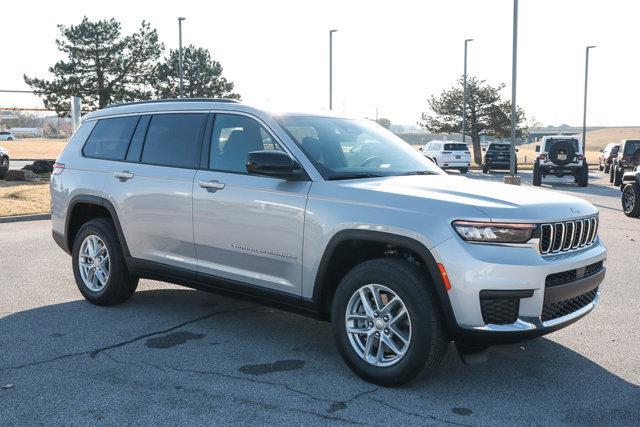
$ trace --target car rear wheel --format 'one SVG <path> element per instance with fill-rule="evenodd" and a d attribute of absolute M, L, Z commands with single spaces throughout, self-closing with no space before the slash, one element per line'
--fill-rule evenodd
<path fill-rule="evenodd" d="M 81 227 L 74 239 L 72 257 L 74 276 L 78 287 L 83 296 L 90 302 L 97 305 L 114 305 L 124 302 L 134 294 L 138 284 L 138 279 L 130 275 L 126 266 L 122 250 L 117 237 L 117 233 L 112 221 L 106 218 L 97 218 L 88 221 Z"/>
<path fill-rule="evenodd" d="M 482 167 L 482 172 L 485 174 L 489 173 L 489 167 L 485 164 L 483 164 Z"/>
<path fill-rule="evenodd" d="M 4 157 L 0 157 L 0 179 L 4 179 L 9 169 L 9 160 L 8 158 L 3 156 Z"/>
<path fill-rule="evenodd" d="M 610 164 L 605 164 L 604 167 L 604 173 L 610 173 Z"/>
<path fill-rule="evenodd" d="M 532 182 L 533 186 L 540 186 L 542 181 L 542 172 L 539 166 L 538 162 L 537 161 L 534 165 L 533 172 L 533 178 Z"/>
<path fill-rule="evenodd" d="M 623 211 L 626 216 L 636 218 L 640 217 L 640 185 L 637 183 L 631 183 L 626 185 L 623 189 L 621 200 L 622 204 Z"/>
<path fill-rule="evenodd" d="M 576 176 L 576 181 L 580 187 L 586 187 L 588 184 L 588 166 L 585 161 L 583 166 L 578 172 Z"/>
<path fill-rule="evenodd" d="M 428 278 L 418 266 L 403 260 L 392 258 L 383 258 L 365 262 L 357 266 L 344 277 L 334 295 L 332 307 L 332 321 L 335 339 L 341 355 L 348 366 L 364 380 L 384 386 L 396 386 L 412 380 L 422 371 L 429 372 L 436 368 L 446 351 L 449 340 L 445 332 L 439 307 Z"/>
<path fill-rule="evenodd" d="M 624 174 L 624 167 L 623 167 L 619 165 L 614 168 L 613 178 L 613 182 L 614 186 L 618 186 L 622 185 L 622 178 Z"/>

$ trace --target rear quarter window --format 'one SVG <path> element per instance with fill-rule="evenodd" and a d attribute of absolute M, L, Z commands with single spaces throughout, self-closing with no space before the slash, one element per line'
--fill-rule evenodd
<path fill-rule="evenodd" d="M 126 154 L 128 146 L 138 121 L 138 116 L 121 117 L 111 118 L 98 120 L 94 128 L 84 146 L 82 152 L 84 156 L 94 158 L 110 160 L 123 160 Z"/>

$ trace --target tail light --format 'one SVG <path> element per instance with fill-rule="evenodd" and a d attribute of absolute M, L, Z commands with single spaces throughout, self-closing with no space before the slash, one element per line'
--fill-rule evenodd
<path fill-rule="evenodd" d="M 578 155 L 578 160 L 580 161 L 584 160 L 584 156 L 581 154 Z"/>
<path fill-rule="evenodd" d="M 65 167 L 65 165 L 61 163 L 57 163 L 56 161 L 53 166 L 53 170 L 52 175 L 60 175 L 63 171 Z"/>
<path fill-rule="evenodd" d="M 545 160 L 547 157 L 547 155 L 545 154 L 540 154 L 539 158 L 542 160 Z"/>

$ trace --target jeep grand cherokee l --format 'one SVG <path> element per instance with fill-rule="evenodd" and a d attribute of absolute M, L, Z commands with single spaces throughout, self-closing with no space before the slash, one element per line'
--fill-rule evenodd
<path fill-rule="evenodd" d="M 133 296 L 140 278 L 151 278 L 254 300 L 332 321 L 337 346 L 345 362 L 361 377 L 376 384 L 395 385 L 411 380 L 423 369 L 434 371 L 452 340 L 464 356 L 489 345 L 539 336 L 565 326 L 587 314 L 598 302 L 605 269 L 606 250 L 598 235 L 598 210 L 586 201 L 550 191 L 477 181 L 448 175 L 403 141 L 374 122 L 317 114 L 273 114 L 238 103 L 224 100 L 173 100 L 120 105 L 87 114 L 57 161 L 51 180 L 53 238 L 72 258 L 73 273 L 81 294 L 93 304 L 113 306 Z"/>

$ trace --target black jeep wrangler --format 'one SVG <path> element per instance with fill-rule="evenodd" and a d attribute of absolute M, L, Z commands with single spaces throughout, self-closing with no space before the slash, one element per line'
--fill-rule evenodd
<path fill-rule="evenodd" d="M 621 140 L 620 147 L 617 157 L 613 159 L 612 165 L 610 169 L 610 182 L 617 186 L 621 186 L 623 182 L 623 176 L 626 171 L 631 171 L 640 165 L 640 140 Z"/>
<path fill-rule="evenodd" d="M 628 171 L 623 174 L 621 186 L 622 194 L 621 199 L 623 211 L 627 216 L 636 218 L 640 217 L 640 168 L 636 167 L 636 171 Z"/>

